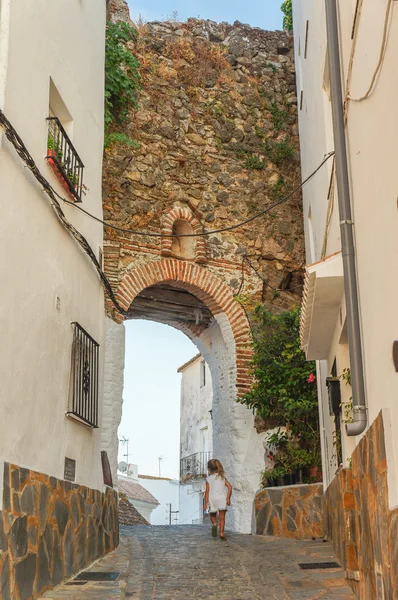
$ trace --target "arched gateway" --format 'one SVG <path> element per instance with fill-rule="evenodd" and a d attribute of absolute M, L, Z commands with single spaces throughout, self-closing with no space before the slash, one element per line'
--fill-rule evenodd
<path fill-rule="evenodd" d="M 229 523 L 242 532 L 250 532 L 253 501 L 264 465 L 263 437 L 253 426 L 253 414 L 236 400 L 249 389 L 250 329 L 243 307 L 233 298 L 237 294 L 252 307 L 262 303 L 282 311 L 298 301 L 301 292 L 303 255 L 303 223 L 300 198 L 290 193 L 301 181 L 298 157 L 297 106 L 292 40 L 285 32 L 264 32 L 237 22 L 233 25 L 192 19 L 184 23 L 148 23 L 138 34 L 134 50 L 141 65 L 142 89 L 137 96 L 137 106 L 130 110 L 123 130 L 137 141 L 137 145 L 115 144 L 105 152 L 103 187 L 104 219 L 113 229 L 105 227 L 104 268 L 111 285 L 127 316 L 122 318 L 110 303 L 105 364 L 105 403 L 103 447 L 115 464 L 117 443 L 116 434 L 121 415 L 124 351 L 123 318 L 145 318 L 168 324 L 186 333 L 206 359 L 211 371 L 214 395 L 213 418 L 213 451 L 224 462 L 235 491 Z M 111 19 L 128 19 L 128 8 L 124 0 L 111 2 Z M 268 206 L 270 212 L 257 219 Z"/>
<path fill-rule="evenodd" d="M 262 437 L 257 434 L 253 426 L 253 416 L 248 409 L 235 401 L 250 388 L 249 366 L 251 353 L 250 344 L 250 326 L 242 306 L 236 301 L 230 288 L 216 275 L 207 268 L 185 260 L 160 258 L 139 266 L 128 266 L 121 272 L 115 289 L 118 301 L 128 314 L 127 318 L 139 318 L 150 319 L 170 325 L 184 332 L 198 348 L 208 364 L 212 375 L 213 393 L 213 453 L 223 462 L 234 487 L 234 500 L 229 522 L 234 529 L 244 532 L 251 531 L 252 505 L 263 463 Z M 110 322 L 107 340 L 105 375 L 106 382 L 104 416 L 105 427 L 103 444 L 115 463 L 117 453 L 116 431 L 121 417 L 121 385 L 119 395 L 107 388 L 110 381 L 115 384 L 114 361 L 111 356 L 120 355 L 116 369 L 120 368 L 123 339 L 119 326 L 125 318 L 113 311 L 114 323 Z"/>

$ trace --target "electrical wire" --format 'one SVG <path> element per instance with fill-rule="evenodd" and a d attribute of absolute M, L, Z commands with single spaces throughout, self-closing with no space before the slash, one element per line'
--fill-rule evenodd
<path fill-rule="evenodd" d="M 125 233 L 146 237 L 164 238 L 185 237 L 204 237 L 220 233 L 231 231 L 248 224 L 261 217 L 288 200 L 300 189 L 304 187 L 315 175 L 322 167 L 336 152 L 332 151 L 327 154 L 317 168 L 302 182 L 298 185 L 287 195 L 260 212 L 239 223 L 223 228 L 209 231 L 205 231 L 201 233 L 173 234 L 167 234 L 133 230 L 116 226 L 106 222 L 90 213 L 77 204 L 63 198 L 54 190 L 55 194 L 66 203 L 74 207 L 96 221 L 101 223 L 106 227 Z"/>
<path fill-rule="evenodd" d="M 105 291 L 116 309 L 123 316 L 128 317 L 128 313 L 118 302 L 109 281 L 88 241 L 70 222 L 66 217 L 57 198 L 65 203 L 74 207 L 96 221 L 101 223 L 105 226 L 123 232 L 143 236 L 167 238 L 174 237 L 202 237 L 233 230 L 243 226 L 266 214 L 292 197 L 297 191 L 305 186 L 334 154 L 334 151 L 328 153 L 317 168 L 300 184 L 293 189 L 288 195 L 271 205 L 264 210 L 240 223 L 220 229 L 196 234 L 165 234 L 130 230 L 111 225 L 96 217 L 78 205 L 62 197 L 42 174 L 21 138 L 13 126 L 0 108 L 0 124 L 4 129 L 6 137 L 13 146 L 17 153 L 39 183 L 50 199 L 52 208 L 61 224 L 82 248 L 91 260 L 95 267 Z M 275 291 L 258 272 L 247 257 L 243 257 L 262 281 Z M 244 268 L 242 260 L 242 274 L 244 279 Z M 239 289 L 241 290 L 244 284 L 243 278 Z"/>
<path fill-rule="evenodd" d="M 20 136 L 6 117 L 0 108 L 0 124 L 4 128 L 6 137 L 13 146 L 17 153 L 36 179 L 41 185 L 50 199 L 51 206 L 61 224 L 81 247 L 88 256 L 94 265 L 96 269 L 104 289 L 110 299 L 118 312 L 124 316 L 129 314 L 118 302 L 113 291 L 110 283 L 97 259 L 95 254 L 86 238 L 72 225 L 66 217 L 56 196 L 60 197 L 40 171 L 36 165 L 33 158 L 30 154 Z"/>
<path fill-rule="evenodd" d="M 387 9 L 383 29 L 383 33 L 379 58 L 369 86 L 366 92 L 359 98 L 352 97 L 349 92 L 349 86 L 353 68 L 354 57 L 357 43 L 358 33 L 363 1 L 361 0 L 357 10 L 357 19 L 355 25 L 354 39 L 350 59 L 346 90 L 347 88 L 346 100 L 350 100 L 356 102 L 360 102 L 366 100 L 373 92 L 377 78 L 382 67 L 387 46 L 390 17 L 392 13 L 393 5 L 393 0 L 387 0 Z"/>

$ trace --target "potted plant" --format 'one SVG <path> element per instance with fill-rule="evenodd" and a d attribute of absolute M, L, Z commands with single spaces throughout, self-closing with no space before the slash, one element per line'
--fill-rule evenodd
<path fill-rule="evenodd" d="M 275 465 L 273 468 L 264 470 L 261 474 L 261 485 L 263 488 L 281 486 L 285 484 L 286 469 L 281 465 Z"/>

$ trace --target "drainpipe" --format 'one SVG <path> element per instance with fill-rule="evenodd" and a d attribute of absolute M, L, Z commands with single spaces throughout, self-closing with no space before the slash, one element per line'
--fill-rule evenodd
<path fill-rule="evenodd" d="M 352 217 L 344 118 L 339 41 L 337 7 L 337 0 L 326 0 L 326 20 L 329 61 L 330 80 L 336 172 L 341 238 L 344 279 L 347 319 L 347 331 L 348 335 L 352 390 L 353 394 L 353 423 L 346 424 L 346 432 L 348 436 L 355 436 L 361 434 L 367 426 L 367 410 L 366 406 L 359 310 Z"/>

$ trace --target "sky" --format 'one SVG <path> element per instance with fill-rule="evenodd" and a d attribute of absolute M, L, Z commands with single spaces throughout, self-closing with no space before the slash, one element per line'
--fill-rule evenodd
<path fill-rule="evenodd" d="M 124 437 L 129 439 L 129 463 L 138 464 L 140 474 L 159 476 L 159 456 L 163 457 L 161 464 L 161 476 L 179 478 L 179 423 L 181 374 L 176 373 L 178 368 L 198 353 L 197 349 L 185 335 L 171 327 L 150 321 L 138 320 L 125 321 L 126 331 L 126 345 L 124 399 L 122 420 L 119 430 L 119 440 Z M 127 461 L 125 455 L 128 445 L 119 443 L 119 461 Z"/>
<path fill-rule="evenodd" d="M 129 463 L 138 464 L 140 474 L 159 476 L 159 457 L 163 457 L 161 463 L 161 476 L 179 478 L 179 415 L 181 374 L 177 374 L 177 369 L 196 354 L 197 350 L 185 335 L 171 327 L 148 321 L 126 321 L 126 360 L 124 398 L 122 422 L 119 428 L 119 439 L 125 438 L 129 439 Z M 132 19 L 137 20 L 140 15 L 146 21 L 160 20 L 170 18 L 185 20 L 190 17 L 196 17 L 232 23 L 236 20 L 265 29 L 281 29 L 282 25 L 281 0 L 253 0 L 247 3 L 237 0 L 204 0 L 197 2 L 190 0 L 128 0 Z M 119 461 L 128 459 L 124 455 L 127 450 L 127 444 L 119 444 Z"/>
<path fill-rule="evenodd" d="M 236 20 L 258 27 L 271 30 L 282 28 L 282 14 L 280 10 L 281 0 L 253 0 L 247 3 L 240 0 L 203 0 L 199 1 L 189 0 L 140 0 L 128 0 L 132 19 L 137 20 L 140 14 L 145 21 L 160 20 L 170 18 L 177 13 L 177 20 L 185 20 L 190 17 L 199 17 L 205 19 L 210 19 L 218 22 L 225 21 L 232 23 Z"/>

